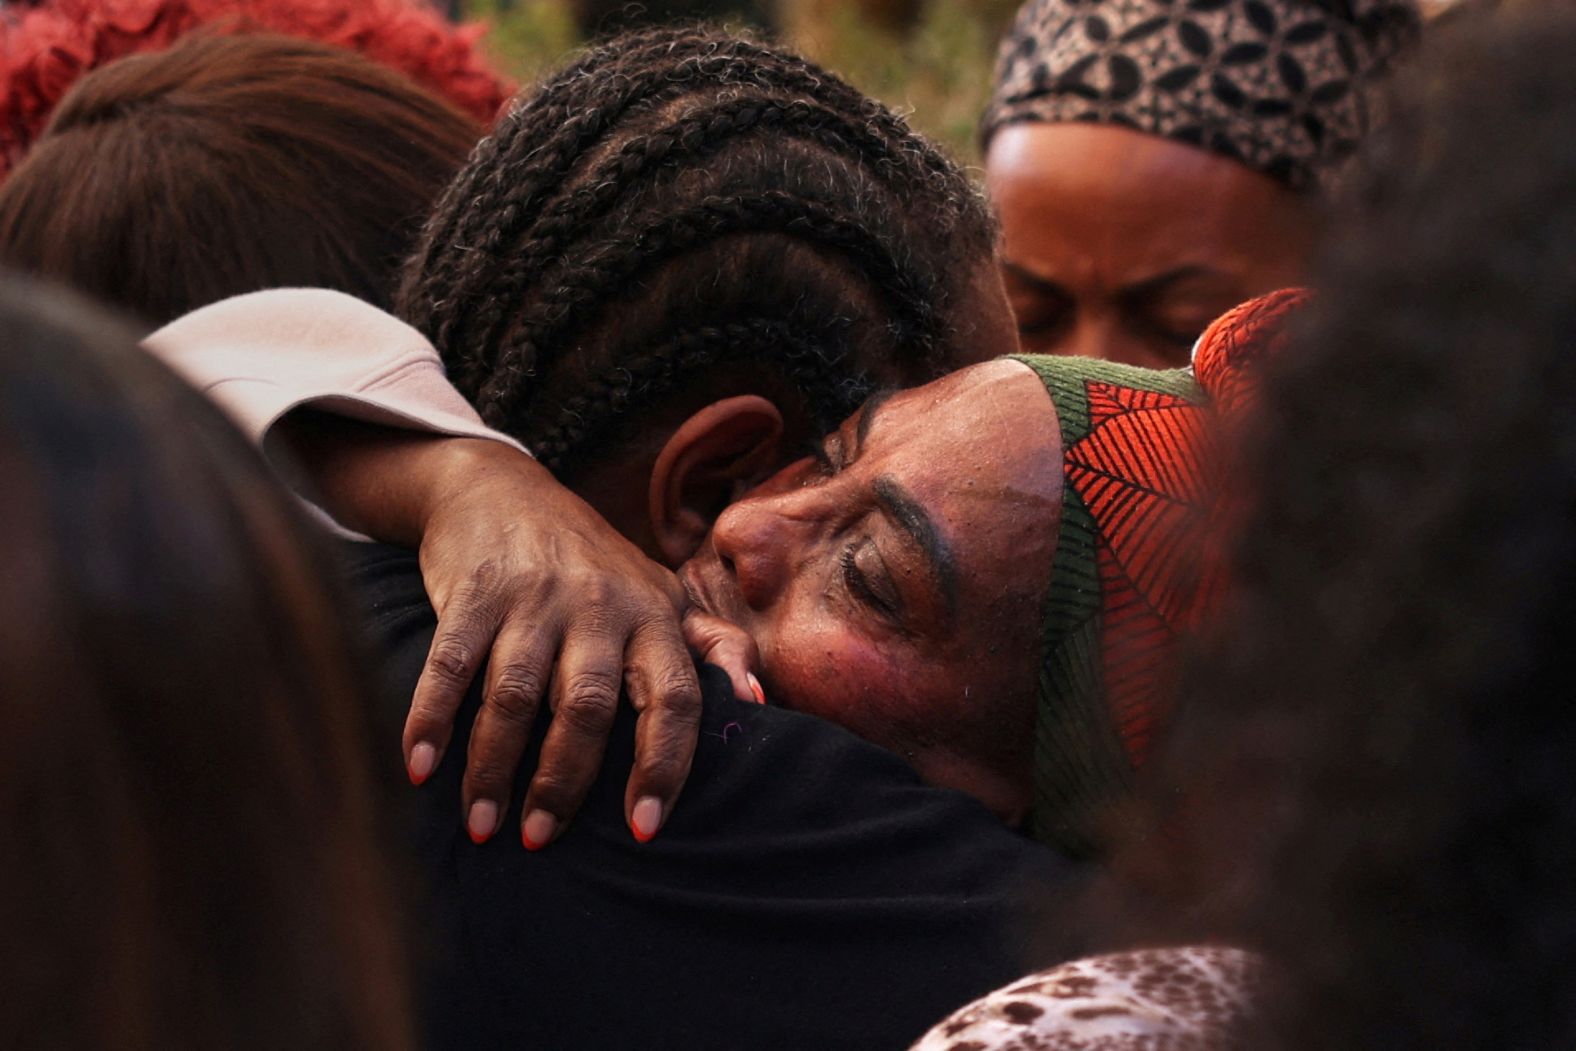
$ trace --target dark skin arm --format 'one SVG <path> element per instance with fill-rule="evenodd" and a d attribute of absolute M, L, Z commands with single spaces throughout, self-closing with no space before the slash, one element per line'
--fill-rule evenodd
<path fill-rule="evenodd" d="M 650 839 L 671 811 L 690 769 L 699 722 L 701 692 L 681 624 L 688 602 L 677 578 L 643 554 L 536 461 L 499 442 L 434 436 L 362 424 L 319 413 L 298 410 L 275 431 L 289 446 L 336 521 L 377 539 L 418 549 L 424 581 L 440 621 L 418 684 L 403 735 L 405 762 L 413 783 L 423 783 L 443 756 L 464 691 L 486 663 L 484 702 L 471 736 L 462 791 L 463 814 L 472 838 L 481 842 L 496 833 L 539 705 L 545 697 L 555 713 L 522 809 L 521 840 L 533 850 L 555 839 L 578 809 L 596 776 L 622 691 L 638 711 L 636 761 L 626 788 L 625 817 L 638 840 Z M 706 620 L 700 652 L 737 663 L 749 649 L 736 628 Z M 743 683 L 744 671 L 730 669 L 730 678 Z"/>

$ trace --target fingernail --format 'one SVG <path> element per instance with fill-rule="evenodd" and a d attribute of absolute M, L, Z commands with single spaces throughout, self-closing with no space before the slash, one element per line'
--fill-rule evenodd
<path fill-rule="evenodd" d="M 764 691 L 757 677 L 752 673 L 747 673 L 747 681 L 756 702 L 762 705 L 766 705 L 766 699 Z"/>
<path fill-rule="evenodd" d="M 641 797 L 634 807 L 632 813 L 632 830 L 636 839 L 642 843 L 650 842 L 660 829 L 663 818 L 663 806 L 661 800 L 653 796 Z"/>
<path fill-rule="evenodd" d="M 489 800 L 478 800 L 471 805 L 468 816 L 467 829 L 470 837 L 474 843 L 481 844 L 488 840 L 496 831 L 498 819 L 498 804 Z"/>
<path fill-rule="evenodd" d="M 420 786 L 431 776 L 436 764 L 437 754 L 435 746 L 426 742 L 422 742 L 415 745 L 411 750 L 408 766 L 408 774 L 412 784 Z"/>
<path fill-rule="evenodd" d="M 535 809 L 528 814 L 522 826 L 522 842 L 528 850 L 536 851 L 547 845 L 552 839 L 557 827 L 557 819 L 545 810 Z"/>

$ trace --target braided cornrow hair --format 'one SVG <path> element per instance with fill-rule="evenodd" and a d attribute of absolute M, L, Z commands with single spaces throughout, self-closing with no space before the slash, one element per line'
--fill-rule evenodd
<path fill-rule="evenodd" d="M 603 443 L 664 395 L 721 375 L 787 392 L 813 426 L 830 426 L 854 408 L 876 382 L 921 383 L 957 362 L 949 313 L 974 265 L 989 263 L 995 231 L 983 199 L 961 170 L 886 108 L 800 57 L 702 25 L 629 33 L 598 47 L 519 100 L 443 195 L 407 268 L 398 303 L 405 318 L 433 338 L 456 384 L 490 424 L 520 437 L 548 464 L 561 470 Z"/>

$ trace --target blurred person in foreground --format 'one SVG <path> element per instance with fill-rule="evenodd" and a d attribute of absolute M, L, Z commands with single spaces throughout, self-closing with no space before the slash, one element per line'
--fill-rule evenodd
<path fill-rule="evenodd" d="M 63 1048 L 404 1048 L 413 1046 L 403 950 L 380 833 L 385 830 L 367 754 L 365 671 L 353 657 L 345 610 L 323 587 L 327 557 L 257 455 L 209 403 L 136 348 L 134 333 L 84 301 L 6 274 L 0 283 L 0 535 L 11 560 L 0 601 L 0 729 L 11 750 L 0 776 L 0 834 L 8 855 L 1 870 L 0 1025 L 13 1046 Z"/>
<path fill-rule="evenodd" d="M 1322 224 L 1321 195 L 1378 120 L 1381 90 L 1389 70 L 1417 32 L 1418 13 L 1412 0 L 1029 0 L 1000 50 L 994 94 L 981 126 L 988 191 L 1001 218 L 1003 270 L 1025 351 L 1095 357 L 1151 367 L 1185 366 L 1192 345 L 1212 320 L 1250 298 L 1300 283 Z"/>
<path fill-rule="evenodd" d="M 1302 339 L 1307 360 L 1286 360 L 1266 394 L 1262 426 L 1246 457 L 1245 486 L 1258 495 L 1242 535 L 1236 596 L 1197 701 L 1198 717 L 1178 752 L 1207 757 L 1196 782 L 1199 849 L 1209 851 L 1220 910 L 1241 914 L 1244 933 L 1286 972 L 1265 1024 L 1283 1048 L 1561 1048 L 1576 1040 L 1576 903 L 1567 874 L 1576 866 L 1576 789 L 1569 760 L 1576 742 L 1568 695 L 1576 573 L 1576 358 L 1576 77 L 1576 13 L 1564 4 L 1509 4 L 1461 11 L 1415 70 L 1389 131 L 1376 141 L 1324 270 L 1323 292 Z"/>
<path fill-rule="evenodd" d="M 1155 943 L 1204 936 L 1258 950 L 1270 968 L 1228 949 L 1151 950 L 1077 963 L 1011 985 L 940 1024 L 920 1046 L 1081 1048 L 1098 1032 L 1105 1046 L 1202 1048 L 1559 1049 L 1576 1041 L 1576 896 L 1568 874 L 1576 867 L 1576 723 L 1568 700 L 1576 584 L 1576 88 L 1568 61 L 1576 46 L 1576 13 L 1559 5 L 1482 5 L 1457 11 L 1403 83 L 1392 125 L 1375 137 L 1338 216 L 1338 232 L 1319 267 L 1320 287 L 1287 352 L 1272 360 L 1239 452 L 1242 505 L 1227 603 L 1185 697 L 1152 803 L 1152 826 L 1170 831 L 1126 850 L 1118 869 L 1140 893 L 1123 896 L 1122 939 Z"/>

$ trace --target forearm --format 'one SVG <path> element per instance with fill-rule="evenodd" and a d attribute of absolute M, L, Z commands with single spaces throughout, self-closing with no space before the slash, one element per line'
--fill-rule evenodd
<path fill-rule="evenodd" d="M 368 424 L 306 408 L 289 414 L 274 426 L 274 435 L 294 457 L 325 510 L 342 526 L 384 542 L 410 547 L 419 547 L 434 510 L 453 495 L 451 487 L 458 484 L 473 488 L 507 472 L 516 488 L 538 475 L 544 484 L 555 484 L 547 470 L 529 456 L 497 441 L 475 438 L 460 438 Z"/>

